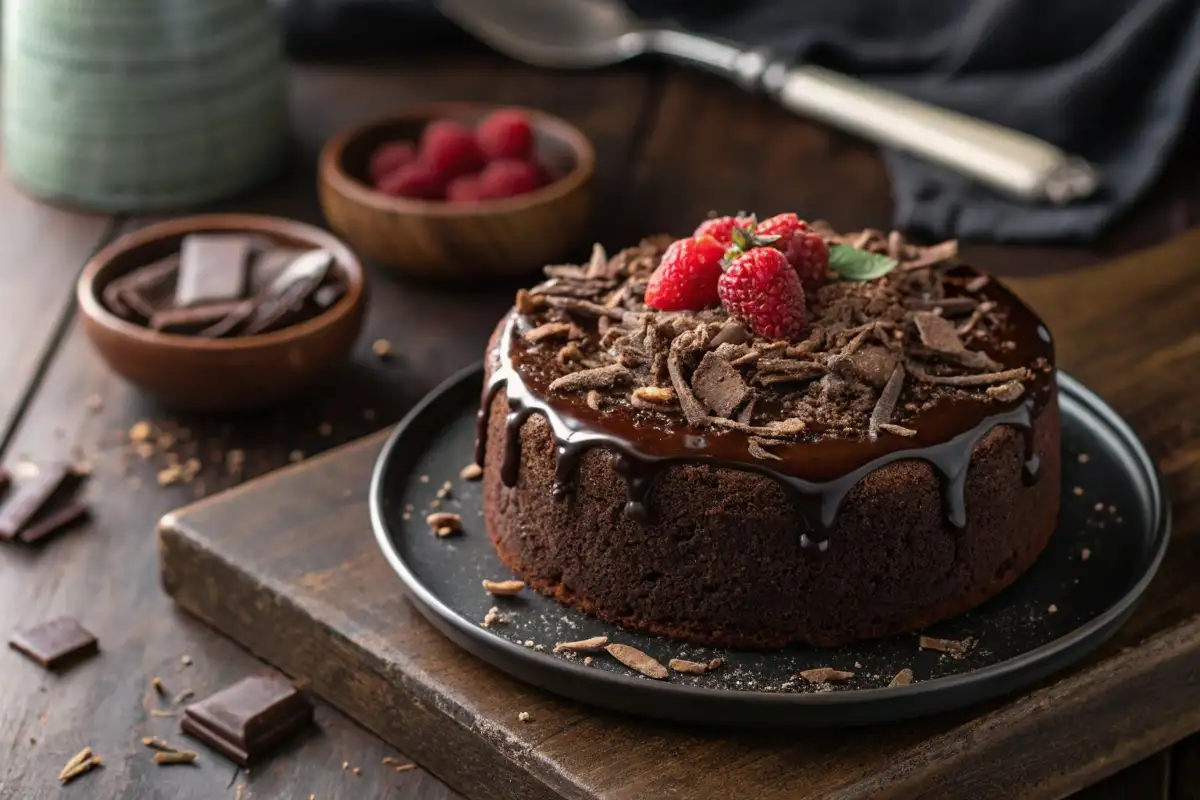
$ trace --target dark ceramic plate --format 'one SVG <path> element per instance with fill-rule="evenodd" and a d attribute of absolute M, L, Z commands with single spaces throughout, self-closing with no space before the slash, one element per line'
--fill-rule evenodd
<path fill-rule="evenodd" d="M 1020 689 L 1078 660 L 1109 638 L 1128 616 L 1157 569 L 1168 543 L 1169 509 L 1152 462 L 1128 426 L 1094 394 L 1060 373 L 1064 493 L 1058 529 L 1034 567 L 1002 594 L 973 611 L 924 632 L 947 640 L 973 638 L 978 644 L 962 659 L 919 648 L 917 635 L 905 635 L 829 650 L 797 646 L 768 652 L 734 651 L 697 646 L 620 629 L 526 590 L 517 597 L 491 597 L 481 589 L 481 580 L 513 577 L 495 555 L 482 522 L 481 483 L 463 481 L 458 472 L 472 460 L 476 413 L 482 389 L 482 369 L 477 366 L 459 373 L 428 396 L 399 425 L 381 452 L 372 481 L 370 500 L 375 537 L 421 612 L 432 624 L 467 651 L 519 679 L 563 696 L 625 712 L 667 719 L 744 726 L 847 726 L 910 718 L 975 703 Z M 549 652 L 555 643 L 603 635 L 641 649 L 664 663 L 674 656 L 699 661 L 719 657 L 724 666 L 702 677 L 672 673 L 668 682 L 643 678 L 601 652 L 591 662 Z M 439 540 L 423 521 L 446 480 L 453 488 L 439 508 L 463 515 L 464 534 Z M 854 672 L 856 678 L 823 691 L 796 677 L 796 671 L 825 666 Z M 905 687 L 886 688 L 893 675 L 911 667 L 918 681 Z M 485 629 L 479 623 L 495 605 L 508 622 Z"/>

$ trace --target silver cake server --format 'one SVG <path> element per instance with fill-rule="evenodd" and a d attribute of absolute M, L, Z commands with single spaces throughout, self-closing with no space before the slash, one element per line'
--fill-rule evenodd
<path fill-rule="evenodd" d="M 1032 136 L 924 103 L 830 70 L 810 65 L 794 65 L 775 59 L 767 48 L 748 48 L 675 29 L 654 26 L 633 16 L 619 0 L 437 0 L 438 9 L 462 28 L 504 54 L 533 65 L 553 68 L 580 69 L 609 65 L 645 54 L 659 54 L 728 77 L 748 89 L 764 91 L 790 110 L 885 146 L 905 151 L 969 177 L 1014 198 L 1029 202 L 1048 201 L 1059 205 L 1094 193 L 1099 182 L 1095 169 L 1084 160 Z"/>

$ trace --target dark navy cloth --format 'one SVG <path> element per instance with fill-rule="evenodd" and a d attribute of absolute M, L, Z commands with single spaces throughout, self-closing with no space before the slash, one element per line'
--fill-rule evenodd
<path fill-rule="evenodd" d="M 635 12 L 646 19 L 667 19 L 689 29 L 755 45 L 768 45 L 780 54 L 834 68 L 925 101 L 1030 133 L 1088 159 L 1099 168 L 1104 188 L 1092 198 L 1063 207 L 1017 203 L 937 167 L 899 153 L 886 153 L 895 201 L 897 227 L 934 236 L 1009 241 L 1090 241 L 1111 225 L 1158 179 L 1173 151 L 1200 130 L 1194 110 L 1200 86 L 1200 0 L 756 0 L 628 0 Z M 445 41 L 458 34 L 423 0 L 283 0 L 292 43 L 303 49 L 334 49 L 351 42 L 358 51 L 372 39 L 393 50 L 418 42 Z"/>

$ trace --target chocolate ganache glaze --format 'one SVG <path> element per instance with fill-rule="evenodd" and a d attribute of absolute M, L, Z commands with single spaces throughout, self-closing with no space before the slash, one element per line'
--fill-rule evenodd
<path fill-rule="evenodd" d="M 514 310 L 503 322 L 493 351 L 479 419 L 476 462 L 485 464 L 488 413 L 502 389 L 509 405 L 501 473 L 504 484 L 512 488 L 518 481 L 521 424 L 533 413 L 543 414 L 552 431 L 556 453 L 556 494 L 569 492 L 582 453 L 598 446 L 610 451 L 612 468 L 624 479 L 628 492 L 625 515 L 643 521 L 653 518 L 646 501 L 662 468 L 680 463 L 708 463 L 765 475 L 790 490 L 813 536 L 804 533 L 801 544 L 823 553 L 829 545 L 827 536 L 845 496 L 864 476 L 892 462 L 910 458 L 929 462 L 940 476 L 946 517 L 956 529 L 968 523 L 963 484 L 977 444 L 996 426 L 1009 426 L 1024 434 L 1026 485 L 1038 480 L 1039 464 L 1032 442 L 1033 422 L 1054 398 L 1053 347 L 1049 332 L 1034 313 L 1004 287 L 974 269 L 927 257 L 924 250 L 909 248 L 910 261 L 931 261 L 908 269 L 901 257 L 901 269 L 911 275 L 920 269 L 934 277 L 917 283 L 920 293 L 907 287 L 900 293 L 910 324 L 916 307 L 922 323 L 933 325 L 949 309 L 973 314 L 956 328 L 977 347 L 968 361 L 953 343 L 943 347 L 950 370 L 936 368 L 944 360 L 918 342 L 895 358 L 907 367 L 908 381 L 922 383 L 922 401 L 905 405 L 903 425 L 887 425 L 888 431 L 862 435 L 810 418 L 798 434 L 772 442 L 766 455 L 751 431 L 766 431 L 760 426 L 744 424 L 737 428 L 689 422 L 677 410 L 659 411 L 621 401 L 596 403 L 592 393 L 554 391 L 551 385 L 565 374 L 563 354 L 529 333 L 542 330 L 533 315 Z M 602 350 L 603 331 L 623 316 L 593 303 L 562 303 L 559 316 L 572 322 L 568 335 Z M 902 319 L 888 321 L 886 315 L 865 324 L 888 347 L 900 347 Z M 636 274 L 622 283 L 607 277 L 607 287 L 630 294 L 638 289 Z M 761 392 L 763 416 L 784 416 Z M 548 284 L 569 287 L 571 276 L 560 272 Z M 831 366 L 842 356 L 836 352 L 814 360 Z M 706 321 L 713 326 L 725 319 L 717 310 Z M 595 258 L 589 272 L 602 276 Z M 897 366 L 894 377 L 906 378 L 905 370 Z M 754 348 L 754 340 L 739 346 Z"/>

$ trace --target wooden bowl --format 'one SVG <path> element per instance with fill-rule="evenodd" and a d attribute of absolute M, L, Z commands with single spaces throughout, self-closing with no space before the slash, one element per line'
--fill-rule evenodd
<path fill-rule="evenodd" d="M 536 191 L 517 197 L 466 204 L 393 197 L 371 188 L 367 174 L 369 157 L 378 145 L 396 138 L 415 142 L 426 124 L 434 118 L 450 118 L 471 126 L 499 106 L 471 103 L 439 103 L 423 105 L 363 124 L 328 141 L 319 158 L 319 194 L 328 223 L 361 254 L 389 266 L 404 275 L 426 279 L 497 278 L 529 274 L 564 257 L 579 241 L 587 226 L 595 158 L 591 143 L 579 130 L 556 116 L 525 108 L 535 132 L 537 159 L 556 180 Z"/>
<path fill-rule="evenodd" d="M 155 224 L 123 236 L 100 251 L 89 261 L 77 283 L 77 299 L 84 330 L 100 355 L 117 374 L 173 407 L 200 410 L 230 410 L 262 407 L 294 397 L 303 387 L 344 360 L 360 330 L 367 301 L 362 268 L 357 258 L 344 243 L 321 229 L 287 219 L 256 215 L 216 214 L 177 219 Z M 349 285 L 346 294 L 324 313 L 298 324 L 265 334 L 226 339 L 212 339 L 155 331 L 120 318 L 101 304 L 101 292 L 111 280 L 178 250 L 184 235 L 199 232 L 241 232 L 262 234 L 285 245 L 326 249 L 332 252 Z"/>

